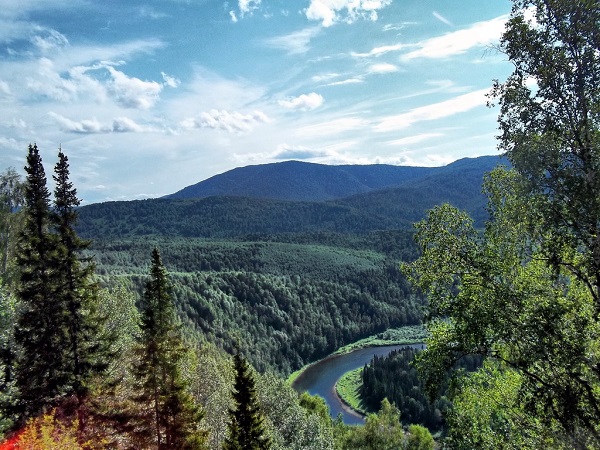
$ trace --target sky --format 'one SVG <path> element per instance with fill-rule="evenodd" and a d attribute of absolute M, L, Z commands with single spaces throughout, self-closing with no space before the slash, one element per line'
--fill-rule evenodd
<path fill-rule="evenodd" d="M 50 184 L 59 146 L 69 158 L 71 179 L 84 203 L 161 197 L 236 167 L 293 160 L 325 164 L 379 164 L 441 166 L 461 158 L 497 154 L 497 109 L 485 106 L 494 79 L 505 80 L 512 68 L 497 46 L 512 3 L 503 0 L 3 0 L 0 9 L 0 173 L 12 166 L 22 174 L 29 143 L 38 144 Z"/>

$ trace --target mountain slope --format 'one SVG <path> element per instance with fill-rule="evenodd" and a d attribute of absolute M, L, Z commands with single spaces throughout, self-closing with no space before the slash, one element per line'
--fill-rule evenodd
<path fill-rule="evenodd" d="M 332 166 L 295 161 L 249 166 L 234 169 L 185 188 L 164 198 L 179 199 L 202 198 L 212 196 L 236 196 L 301 201 L 322 201 L 338 199 L 385 188 L 403 185 L 443 171 L 454 166 L 463 164 L 461 160 L 444 167 L 424 167 L 396 166 L 379 164 L 375 165 L 346 165 Z M 498 157 L 488 156 L 469 160 L 471 165 L 488 167 L 490 161 L 498 162 Z"/>
<path fill-rule="evenodd" d="M 333 201 L 295 201 L 245 197 L 223 196 L 182 200 L 176 199 L 163 199 L 95 204 L 81 208 L 78 231 L 87 238 L 127 237 L 157 235 L 195 237 L 229 238 L 251 234 L 265 234 L 325 231 L 340 233 L 364 233 L 376 230 L 407 229 L 415 222 L 424 217 L 426 211 L 437 204 L 448 202 L 468 211 L 480 226 L 485 216 L 485 198 L 480 194 L 484 173 L 493 168 L 499 159 L 494 156 L 461 161 L 417 176 L 409 175 L 398 187 L 375 190 Z M 365 166 L 355 167 L 354 178 L 360 169 L 369 172 Z M 324 189 L 323 184 L 310 192 Z M 281 180 L 280 184 L 282 191 L 286 183 Z M 372 171 L 362 177 L 374 176 Z M 326 171 L 325 166 L 316 169 Z"/>

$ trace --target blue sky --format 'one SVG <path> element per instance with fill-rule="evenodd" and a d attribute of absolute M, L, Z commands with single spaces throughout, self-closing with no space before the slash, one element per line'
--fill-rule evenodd
<path fill-rule="evenodd" d="M 504 0 L 208 0 L 3 0 L 0 10 L 0 171 L 12 166 L 22 171 L 28 144 L 36 141 L 50 176 L 59 144 L 70 159 L 72 179 L 85 203 L 159 197 L 236 167 L 294 159 L 325 164 L 384 164 L 436 166 L 462 158 L 496 153 L 496 110 L 484 106 L 493 79 L 505 79 L 511 68 L 504 55 L 495 50 L 512 3 Z"/>

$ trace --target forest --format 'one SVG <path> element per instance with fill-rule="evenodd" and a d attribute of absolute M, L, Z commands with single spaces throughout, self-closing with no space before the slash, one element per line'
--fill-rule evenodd
<path fill-rule="evenodd" d="M 600 5 L 597 1 L 515 0 L 498 48 L 515 68 L 506 80 L 493 82 L 488 102 L 498 108 L 498 147 L 510 164 L 489 171 L 482 184 L 487 207 L 475 215 L 469 198 L 451 204 L 428 191 L 408 196 L 407 191 L 373 192 L 336 201 L 312 202 L 214 197 L 195 200 L 163 199 L 81 206 L 65 154 L 59 149 L 52 176 L 52 193 L 37 144 L 28 145 L 24 179 L 10 167 L 0 177 L 0 428 L 6 448 L 143 449 L 434 449 L 596 449 L 600 447 Z M 295 392 L 282 376 L 347 344 L 397 326 L 424 322 L 429 333 L 424 351 L 412 356 L 409 351 L 374 361 L 363 370 L 362 398 L 375 411 L 367 414 L 364 425 L 350 427 L 331 417 L 323 399 Z M 466 361 L 468 370 L 456 370 Z"/>

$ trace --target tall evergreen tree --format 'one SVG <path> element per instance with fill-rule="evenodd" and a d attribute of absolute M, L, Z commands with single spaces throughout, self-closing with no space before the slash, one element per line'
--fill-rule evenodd
<path fill-rule="evenodd" d="M 254 380 L 251 371 L 250 367 L 246 360 L 238 353 L 234 357 L 234 364 L 236 373 L 233 394 L 234 408 L 230 410 L 230 414 L 229 435 L 224 445 L 224 450 L 266 450 L 270 448 L 270 439 L 266 435 L 263 423 L 263 417 L 258 402 Z"/>
<path fill-rule="evenodd" d="M 94 266 L 91 260 L 83 258 L 81 252 L 89 247 L 90 243 L 78 237 L 74 229 L 77 221 L 77 207 L 80 203 L 77 192 L 69 178 L 69 166 L 67 156 L 59 149 L 58 160 L 53 178 L 55 182 L 54 205 L 51 217 L 58 239 L 58 255 L 56 271 L 58 286 L 57 296 L 65 313 L 64 319 L 66 331 L 68 335 L 68 370 L 73 391 L 79 395 L 84 393 L 85 380 L 91 373 L 99 372 L 106 367 L 106 358 L 102 358 L 103 347 L 99 339 L 101 322 L 94 307 L 98 290 L 97 283 L 93 280 Z"/>
<path fill-rule="evenodd" d="M 64 326 L 64 316 L 56 280 L 57 240 L 55 235 L 50 232 L 50 194 L 46 184 L 47 180 L 37 146 L 29 145 L 26 172 L 24 222 L 18 241 L 17 260 L 20 270 L 20 281 L 17 292 L 20 303 L 16 323 L 15 338 L 19 351 L 16 368 L 15 380 L 19 398 L 17 412 L 22 417 L 27 417 L 38 413 L 64 393 L 68 377 L 65 360 L 67 336 Z"/>
<path fill-rule="evenodd" d="M 146 448 L 167 449 L 201 449 L 205 447 L 206 435 L 198 428 L 202 414 L 188 390 L 188 385 L 181 373 L 181 366 L 186 354 L 181 334 L 176 324 L 176 314 L 174 305 L 169 294 L 169 285 L 166 271 L 162 263 L 159 251 L 155 248 L 152 253 L 152 262 L 149 279 L 146 285 L 142 303 L 141 336 L 139 344 L 139 360 L 134 369 L 136 377 L 140 384 L 140 394 L 133 399 L 140 405 L 142 410 L 138 415 L 139 425 L 136 433 L 140 444 Z"/>

